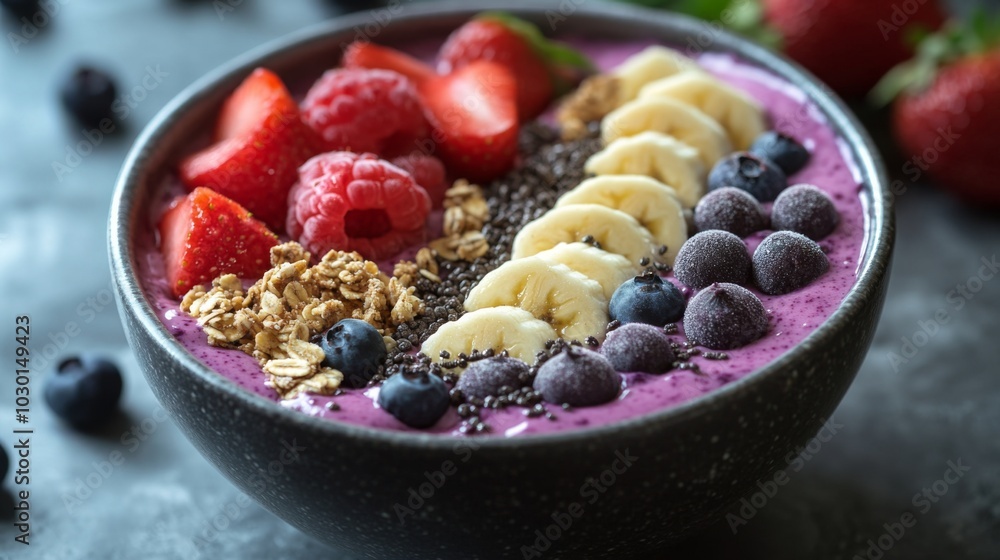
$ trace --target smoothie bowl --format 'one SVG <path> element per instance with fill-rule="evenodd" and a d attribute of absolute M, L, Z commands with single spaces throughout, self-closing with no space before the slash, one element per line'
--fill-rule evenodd
<path fill-rule="evenodd" d="M 404 10 L 372 34 L 370 14 L 333 21 L 238 60 L 192 86 L 160 114 L 139 139 L 121 174 L 111 216 L 111 258 L 126 331 L 151 387 L 198 449 L 234 483 L 283 519 L 333 546 L 368 557 L 446 558 L 639 556 L 672 543 L 711 522 L 815 432 L 840 400 L 868 349 L 884 296 L 894 229 L 881 165 L 869 141 L 842 104 L 800 69 L 759 47 L 683 17 L 611 5 L 578 8 L 505 3 L 503 15 L 448 3 Z M 509 31 L 529 52 L 497 60 L 497 43 L 510 48 Z M 551 31 L 560 43 L 545 43 L 511 14 Z"/>

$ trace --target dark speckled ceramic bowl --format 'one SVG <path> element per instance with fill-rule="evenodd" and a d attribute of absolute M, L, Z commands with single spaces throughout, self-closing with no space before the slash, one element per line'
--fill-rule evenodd
<path fill-rule="evenodd" d="M 822 422 L 832 413 L 866 355 L 885 294 L 893 240 L 891 202 L 877 151 L 849 111 L 808 73 L 768 51 L 691 19 L 604 3 L 504 2 L 505 8 L 537 21 L 548 30 L 548 19 L 566 15 L 559 32 L 617 40 L 655 38 L 685 45 L 689 37 L 711 37 L 710 50 L 734 52 L 799 85 L 815 102 L 852 149 L 865 185 L 862 194 L 870 225 L 859 279 L 839 309 L 805 341 L 758 372 L 696 400 L 660 412 L 587 430 L 513 439 L 463 439 L 387 432 L 312 418 L 255 396 L 206 368 L 171 337 L 155 315 L 135 276 L 135 233 L 149 227 L 145 211 L 153 188 L 204 125 L 212 120 L 225 95 L 256 65 L 268 66 L 293 82 L 298 74 L 333 65 L 343 45 L 354 38 L 357 26 L 377 30 L 377 41 L 388 44 L 422 36 L 443 35 L 480 11 L 497 5 L 454 2 L 414 6 L 376 24 L 368 13 L 324 23 L 242 57 L 200 80 L 165 108 L 141 136 L 122 169 L 110 217 L 110 255 L 126 333 L 154 392 L 198 449 L 237 486 L 277 515 L 322 541 L 367 558 L 524 558 L 523 546 L 537 546 L 548 558 L 645 557 L 718 518 L 726 507 L 783 464 L 783 458 L 817 431 Z M 603 491 L 581 486 L 607 469 L 623 469 L 623 456 L 637 457 L 622 477 L 604 473 L 605 484 L 618 478 Z M 289 456 L 286 443 L 301 448 L 297 461 Z"/>

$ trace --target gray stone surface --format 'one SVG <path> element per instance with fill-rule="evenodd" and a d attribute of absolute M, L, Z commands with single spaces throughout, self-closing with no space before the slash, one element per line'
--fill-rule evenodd
<path fill-rule="evenodd" d="M 0 496 L 0 559 L 347 558 L 308 538 L 243 497 L 162 417 L 127 348 L 110 294 L 105 244 L 105 221 L 114 179 L 128 146 L 145 123 L 178 91 L 213 67 L 268 40 L 340 12 L 332 3 L 140 0 L 92 3 L 52 0 L 60 11 L 15 53 L 7 33 L 23 33 L 7 14 L 0 16 L 4 42 L 0 50 L 0 271 L 0 331 L 0 441 L 9 450 L 13 420 L 13 317 L 30 314 L 36 368 L 49 355 L 95 349 L 117 357 L 127 377 L 122 418 L 99 434 L 81 435 L 60 424 L 45 408 L 40 396 L 44 371 L 35 372 L 32 397 L 31 547 L 14 544 L 10 510 L 12 475 L 8 475 Z M 921 181 L 898 200 L 899 236 L 889 298 L 872 351 L 835 417 L 836 434 L 815 444 L 787 468 L 788 480 L 734 535 L 726 523 L 663 557 L 686 558 L 725 557 L 851 559 L 908 511 L 917 523 L 895 540 L 885 558 L 1000 558 L 1000 359 L 995 334 L 1000 326 L 1000 279 L 988 280 L 960 310 L 947 296 L 959 284 L 966 284 L 1000 248 L 998 216 L 964 206 Z M 67 151 L 89 152 L 86 136 L 60 113 L 54 88 L 59 79 L 78 60 L 93 61 L 111 70 L 133 102 L 118 134 L 101 139 L 92 152 L 67 163 Z M 951 317 L 905 363 L 893 368 L 887 353 L 903 353 L 903 337 L 923 342 L 917 332 L 942 309 Z M 925 510 L 917 495 L 944 476 L 950 460 L 970 469 Z M 155 88 L 144 90 L 141 82 L 151 67 L 165 74 Z M 116 452 L 124 458 L 120 465 L 101 468 Z M 57 176 L 52 162 L 67 164 L 70 171 Z M 146 440 L 133 440 L 126 434 L 136 426 Z M 903 162 L 891 161 L 890 169 L 899 176 Z M 87 479 L 97 488 L 82 494 Z"/>

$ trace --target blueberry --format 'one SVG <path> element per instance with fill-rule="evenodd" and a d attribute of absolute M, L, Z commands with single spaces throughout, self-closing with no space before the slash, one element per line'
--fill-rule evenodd
<path fill-rule="evenodd" d="M 607 359 L 599 353 L 571 345 L 561 353 L 545 362 L 539 369 L 534 382 L 534 389 L 541 394 L 545 401 L 554 404 L 568 404 L 575 407 L 586 407 L 605 403 L 614 399 L 619 393 L 621 386 L 621 378 Z"/>
<path fill-rule="evenodd" d="M 771 220 L 773 229 L 793 231 L 804 235 L 814 240 L 822 239 L 831 233 L 839 222 L 839 215 L 830 197 L 824 192 L 815 186 L 804 184 L 799 184 L 791 187 L 778 196 L 773 205 Z"/>
<path fill-rule="evenodd" d="M 737 152 L 717 162 L 708 176 L 708 189 L 712 191 L 726 187 L 734 187 L 748 192 L 760 202 L 772 202 L 787 186 L 787 180 L 783 171 L 775 164 L 747 152 Z"/>
<path fill-rule="evenodd" d="M 691 341 L 711 349 L 724 350 L 742 347 L 764 336 L 768 329 L 768 315 L 762 303 L 752 292 L 738 285 L 726 283 L 717 283 L 709 286 L 693 297 L 689 303 L 684 319 L 684 328 L 687 338 Z"/>
<path fill-rule="evenodd" d="M 122 388 L 122 377 L 116 365 L 109 360 L 90 354 L 83 354 L 78 357 L 66 358 L 57 365 L 55 373 L 46 379 L 44 390 L 45 400 L 54 413 L 74 427 L 80 429 L 88 429 L 97 427 L 115 415 Z"/>
<path fill-rule="evenodd" d="M 0 5 L 10 13 L 13 15 L 20 17 L 32 17 L 39 9 L 39 4 L 38 0 L 0 0 Z"/>
<path fill-rule="evenodd" d="M 706 194 L 698 203 L 694 212 L 694 221 L 698 231 L 717 230 L 723 230 L 744 238 L 756 232 L 767 228 L 767 221 L 766 216 L 759 202 L 747 192 L 733 187 L 724 187 Z"/>
<path fill-rule="evenodd" d="M 805 147 L 793 138 L 784 134 L 774 131 L 769 131 L 760 135 L 753 143 L 749 149 L 750 153 L 769 160 L 778 166 L 788 177 L 802 169 L 809 162 L 810 154 Z"/>
<path fill-rule="evenodd" d="M 675 285 L 652 272 L 647 272 L 623 283 L 616 290 L 612 296 L 609 307 L 610 318 L 621 323 L 643 323 L 660 326 L 679 320 L 683 314 L 685 303 L 684 297 Z"/>
<path fill-rule="evenodd" d="M 353 388 L 365 387 L 387 358 L 387 350 L 382 335 L 369 323 L 356 319 L 343 319 L 319 336 L 317 343 L 323 350 L 326 356 L 322 364 L 341 371 L 344 376 L 343 386 Z"/>
<path fill-rule="evenodd" d="M 618 372 L 640 372 L 654 374 L 664 373 L 671 369 L 676 358 L 667 337 L 662 328 L 640 323 L 629 323 L 610 332 L 601 347 L 600 352 Z"/>
<path fill-rule="evenodd" d="M 762 241 L 755 251 L 753 257 L 753 273 L 755 282 L 762 292 L 771 295 L 781 295 L 800 289 L 827 272 L 829 268 L 829 260 L 817 243 L 798 233 L 787 231 L 779 231 L 770 235 Z"/>
<path fill-rule="evenodd" d="M 485 398 L 489 396 L 498 396 L 502 387 L 506 386 L 517 390 L 525 384 L 520 379 L 528 373 L 529 368 L 526 363 L 518 359 L 501 357 L 493 357 L 472 362 L 464 371 L 455 386 L 467 397 Z"/>
<path fill-rule="evenodd" d="M 98 69 L 82 65 L 66 78 L 61 87 L 61 100 L 65 108 L 83 125 L 98 127 L 103 119 L 113 119 L 112 107 L 116 99 L 117 91 L 115 84 L 109 75 Z"/>
<path fill-rule="evenodd" d="M 449 391 L 444 381 L 436 375 L 424 371 L 418 373 L 402 372 L 391 376 L 382 385 L 378 395 L 378 404 L 397 419 L 412 428 L 427 428 L 436 423 L 450 407 Z"/>
<path fill-rule="evenodd" d="M 698 233 L 686 241 L 679 251 L 674 264 L 675 276 L 684 284 L 697 290 L 716 282 L 725 282 L 745 285 L 750 279 L 751 260 L 744 242 L 735 234 L 719 230 L 709 230 Z"/>

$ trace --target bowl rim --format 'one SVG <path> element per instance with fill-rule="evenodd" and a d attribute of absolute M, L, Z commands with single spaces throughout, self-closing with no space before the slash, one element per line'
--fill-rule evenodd
<path fill-rule="evenodd" d="M 610 437 L 649 424 L 665 427 L 719 406 L 802 360 L 812 348 L 829 343 L 839 330 L 851 328 L 848 324 L 888 271 L 894 237 L 893 198 L 889 192 L 884 163 L 869 135 L 843 101 L 804 68 L 774 52 L 722 29 L 717 23 L 698 20 L 680 14 L 623 4 L 574 2 L 571 17 L 599 18 L 624 24 L 642 22 L 678 36 L 693 36 L 711 26 L 714 34 L 707 51 L 730 52 L 797 85 L 823 114 L 850 148 L 865 187 L 871 191 L 861 268 L 854 285 L 834 312 L 805 339 L 770 362 L 738 380 L 680 404 L 599 426 L 511 438 L 499 436 L 482 437 L 475 440 L 480 449 L 525 448 L 564 443 L 580 443 L 591 438 Z M 244 76 L 264 58 L 285 54 L 372 21 L 370 12 L 358 12 L 312 25 L 248 51 L 207 73 L 175 96 L 146 126 L 129 151 L 116 183 L 109 219 L 109 257 L 116 293 L 144 331 L 176 361 L 209 387 L 274 421 L 289 423 L 327 436 L 363 439 L 400 447 L 449 450 L 464 439 L 451 435 L 390 430 L 314 417 L 253 394 L 201 363 L 169 333 L 146 298 L 134 267 L 133 219 L 139 215 L 132 208 L 150 151 L 184 110 L 201 102 L 201 98 L 230 80 Z M 540 19 L 563 6 L 566 0 L 524 0 L 483 2 L 471 7 L 465 0 L 444 0 L 405 6 L 387 25 L 449 17 L 469 17 L 488 10 L 502 10 Z"/>

